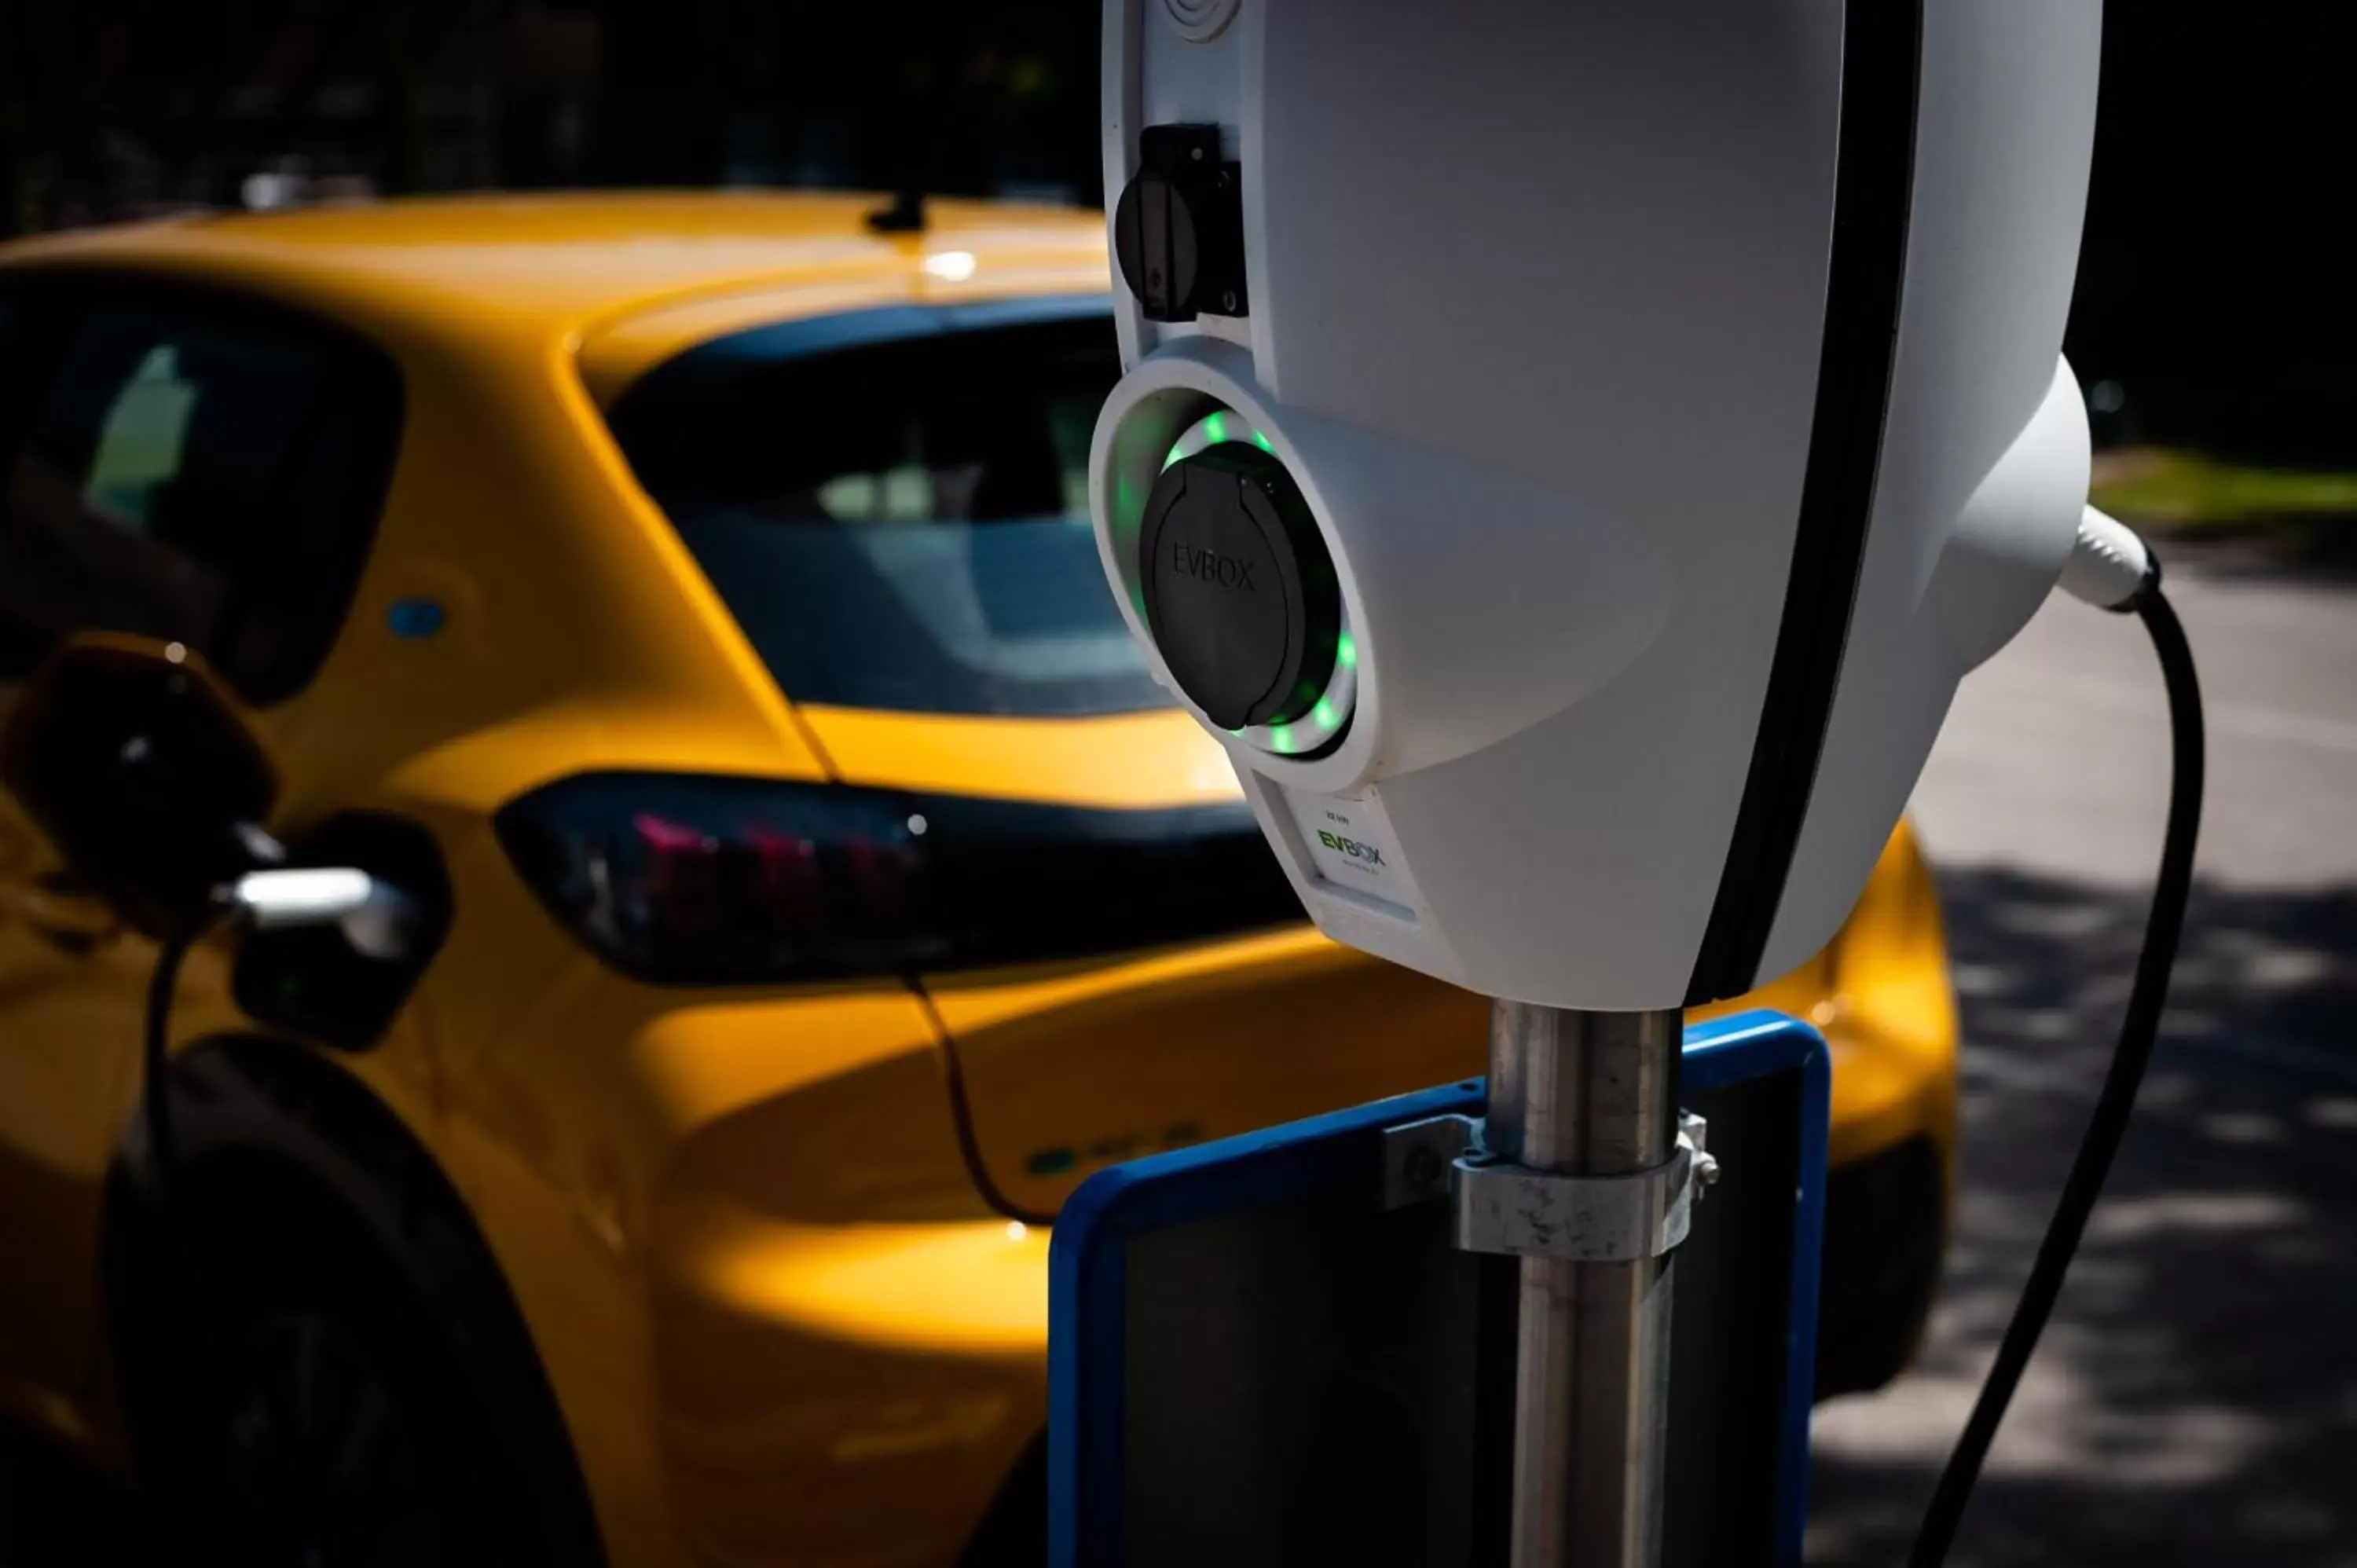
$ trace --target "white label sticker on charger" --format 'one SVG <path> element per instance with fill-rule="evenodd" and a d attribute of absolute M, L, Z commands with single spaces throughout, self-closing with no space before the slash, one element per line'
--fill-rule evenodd
<path fill-rule="evenodd" d="M 1400 907 L 1402 913 L 1412 917 L 1421 901 L 1378 800 L 1372 795 L 1360 799 L 1299 794 L 1283 790 L 1285 801 L 1317 875 L 1331 885 Z"/>

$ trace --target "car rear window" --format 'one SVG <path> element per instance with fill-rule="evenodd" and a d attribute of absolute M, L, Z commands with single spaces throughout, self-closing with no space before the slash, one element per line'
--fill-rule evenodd
<path fill-rule="evenodd" d="M 798 701 L 860 707 L 951 714 L 1081 715 L 1168 705 L 1126 629 L 1100 567 L 1085 498 L 1088 448 L 1097 410 L 1120 372 L 1114 334 L 1103 299 L 1054 298 L 951 307 L 895 307 L 757 328 L 705 343 L 650 371 L 617 400 L 608 423 L 640 482 L 665 513 L 782 688 Z"/>

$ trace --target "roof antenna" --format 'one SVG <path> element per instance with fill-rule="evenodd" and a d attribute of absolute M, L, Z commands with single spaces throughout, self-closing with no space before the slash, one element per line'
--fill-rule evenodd
<path fill-rule="evenodd" d="M 889 204 L 869 210 L 866 220 L 870 231 L 878 234 L 921 232 L 926 227 L 925 195 L 920 181 L 907 181 L 896 191 Z"/>

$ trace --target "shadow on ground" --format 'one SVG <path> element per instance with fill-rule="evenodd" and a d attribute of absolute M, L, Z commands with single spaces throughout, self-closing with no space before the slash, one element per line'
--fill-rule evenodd
<path fill-rule="evenodd" d="M 2198 890 L 2160 1048 L 2133 1130 L 2038 1359 L 2023 1385 L 1951 1562 L 1960 1564 L 2219 1564 L 2289 1552 L 2308 1568 L 2357 1565 L 2357 887 L 2294 895 L 2204 887 Z M 1960 1198 L 1947 1277 L 1919 1369 L 1880 1394 L 1833 1402 L 1819 1414 L 1810 1557 L 1827 1566 L 1902 1562 L 1913 1527 L 2024 1277 L 2108 1058 L 2146 914 L 2145 897 L 1996 868 L 1943 875 L 1966 1043 Z"/>

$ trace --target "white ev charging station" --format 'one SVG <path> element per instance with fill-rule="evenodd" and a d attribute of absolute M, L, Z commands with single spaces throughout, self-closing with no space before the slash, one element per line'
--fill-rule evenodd
<path fill-rule="evenodd" d="M 2085 507 L 2090 443 L 2079 390 L 2059 350 L 2075 270 L 2096 97 L 2100 0 L 1717 0 L 1638 5 L 1570 0 L 1105 0 L 1103 131 L 1125 375 L 1099 419 L 1090 473 L 1101 559 L 1159 679 L 1224 746 L 1266 836 L 1315 921 L 1332 938 L 1494 997 L 1486 1157 L 1458 1165 L 1458 1245 L 1523 1257 L 1513 1496 L 1516 1563 L 1651 1562 L 1660 1517 L 1658 1410 L 1674 1237 L 1696 1160 L 1678 1133 L 1674 1078 L 1682 1007 L 1739 993 L 1815 952 L 1845 918 L 1913 787 L 1960 678 L 2010 639 L 2060 580 L 2110 608 L 2158 601 L 2143 545 Z"/>
<path fill-rule="evenodd" d="M 2059 360 L 2087 184 L 2100 25 L 2094 0 L 1845 6 L 1824 0 L 1718 0 L 1661 7 L 1512 0 L 1243 0 L 1217 33 L 1177 20 L 1219 6 L 1114 0 L 1106 8 L 1105 160 L 1125 278 L 1115 303 L 1127 372 L 1100 419 L 1092 473 L 1103 558 L 1162 680 L 1222 742 L 1310 913 L 1332 937 L 1490 995 L 1580 1010 L 1649 1010 L 1736 994 L 1815 952 L 1847 913 L 1919 773 L 1959 677 L 2009 639 L 2057 582 L 2086 501 L 2088 436 L 2078 387 Z"/>

